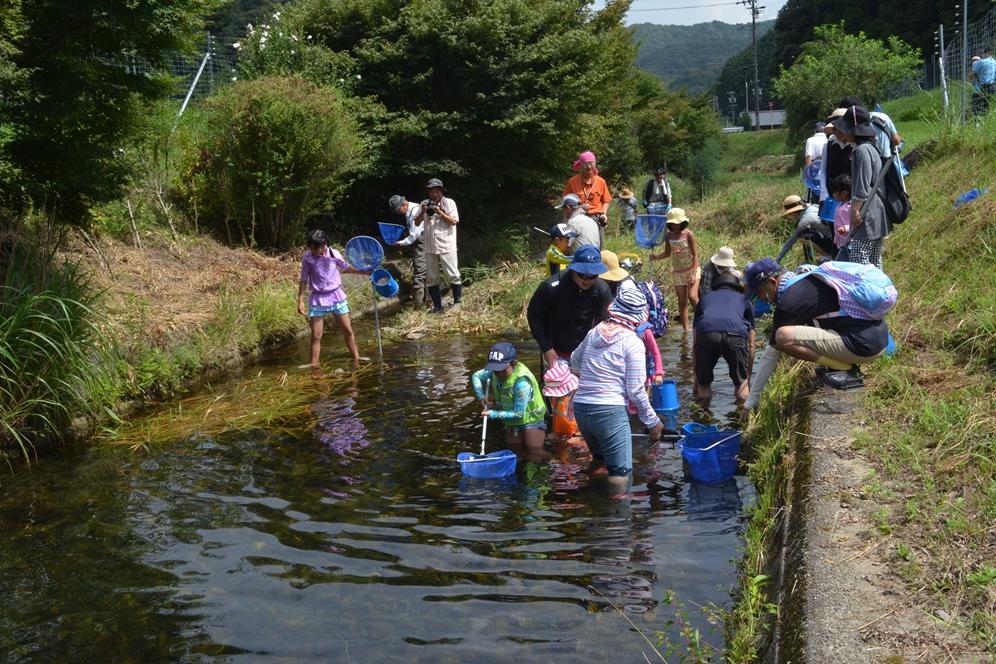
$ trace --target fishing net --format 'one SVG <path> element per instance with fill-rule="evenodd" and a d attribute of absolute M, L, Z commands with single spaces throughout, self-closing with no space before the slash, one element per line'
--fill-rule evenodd
<path fill-rule="evenodd" d="M 361 270 L 371 270 L 379 266 L 384 257 L 384 250 L 380 243 L 374 238 L 367 236 L 357 236 L 348 241 L 345 248 L 346 257 L 348 262 L 354 267 Z"/>
<path fill-rule="evenodd" d="M 801 179 L 804 185 L 809 189 L 818 193 L 821 189 L 819 175 L 820 165 L 820 161 L 818 160 L 810 163 L 803 169 Z"/>
<path fill-rule="evenodd" d="M 378 222 L 378 229 L 385 244 L 389 245 L 393 245 L 402 239 L 407 235 L 407 230 L 404 226 L 393 224 Z"/>
<path fill-rule="evenodd" d="M 667 217 L 663 215 L 640 215 L 636 217 L 635 228 L 635 240 L 638 246 L 642 248 L 652 248 L 658 245 L 666 226 L 666 221 Z"/>

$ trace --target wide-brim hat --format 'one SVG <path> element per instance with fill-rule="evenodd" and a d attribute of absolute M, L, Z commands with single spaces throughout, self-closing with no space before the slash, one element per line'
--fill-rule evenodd
<path fill-rule="evenodd" d="M 711 256 L 710 261 L 718 267 L 735 268 L 736 264 L 733 249 L 727 246 L 723 246 L 715 254 Z"/>
<path fill-rule="evenodd" d="M 806 206 L 799 195 L 790 195 L 784 199 L 783 204 L 784 209 L 780 216 L 784 217 L 790 214 L 802 211 L 806 209 Z"/>
<path fill-rule="evenodd" d="M 667 212 L 666 224 L 669 225 L 673 224 L 677 225 L 690 222 L 685 212 L 682 208 L 673 207 Z"/>
<path fill-rule="evenodd" d="M 867 109 L 861 106 L 851 106 L 846 108 L 844 113 L 839 119 L 833 123 L 835 127 L 846 133 L 861 137 L 876 137 L 876 130 L 871 124 L 871 117 Z"/>
<path fill-rule="evenodd" d="M 628 198 L 633 196 L 633 191 L 630 189 L 625 187 L 620 190 L 620 196 L 624 198 Z"/>
<path fill-rule="evenodd" d="M 614 282 L 622 280 L 629 276 L 628 271 L 621 267 L 616 253 L 608 250 L 601 250 L 601 261 L 608 269 L 599 276 L 605 280 Z"/>
<path fill-rule="evenodd" d="M 544 396 L 553 397 L 563 397 L 575 391 L 578 387 L 579 381 L 577 376 L 573 374 L 570 370 L 569 364 L 563 361 L 558 361 L 549 369 L 544 373 L 543 378 L 544 385 L 541 391 Z"/>
<path fill-rule="evenodd" d="M 601 253 L 598 248 L 593 245 L 588 244 L 576 248 L 571 262 L 565 269 L 572 270 L 581 274 L 598 276 L 606 272 L 608 268 L 601 262 Z"/>

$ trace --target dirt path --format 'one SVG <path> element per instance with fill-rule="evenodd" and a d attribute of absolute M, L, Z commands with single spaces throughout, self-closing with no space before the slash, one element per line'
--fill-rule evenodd
<path fill-rule="evenodd" d="M 921 600 L 892 569 L 899 560 L 896 542 L 885 527 L 879 528 L 875 513 L 885 506 L 876 499 L 874 467 L 853 449 L 853 430 L 862 423 L 855 421 L 860 392 L 837 392 L 824 387 L 811 398 L 811 425 L 812 481 L 807 509 L 808 523 L 805 561 L 807 583 L 806 660 L 813 663 L 900 664 L 907 662 L 989 662 L 985 654 L 972 651 L 956 629 L 945 623 L 950 618 L 941 608 L 923 605 Z"/>

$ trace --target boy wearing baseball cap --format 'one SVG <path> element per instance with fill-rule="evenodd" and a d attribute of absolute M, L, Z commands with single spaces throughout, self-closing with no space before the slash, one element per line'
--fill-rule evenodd
<path fill-rule="evenodd" d="M 572 261 L 570 245 L 572 240 L 577 237 L 577 232 L 565 223 L 554 224 L 549 233 L 551 240 L 546 256 L 547 273 L 552 276 L 557 274 Z"/>
<path fill-rule="evenodd" d="M 501 420 L 506 426 L 506 442 L 509 448 L 518 452 L 525 448 L 535 461 L 544 456 L 543 447 L 546 426 L 545 422 L 546 408 L 537 380 L 528 368 L 517 360 L 517 349 L 510 342 L 498 342 L 490 348 L 486 367 L 472 374 L 471 381 L 473 390 L 482 407 L 482 416 L 492 420 Z"/>

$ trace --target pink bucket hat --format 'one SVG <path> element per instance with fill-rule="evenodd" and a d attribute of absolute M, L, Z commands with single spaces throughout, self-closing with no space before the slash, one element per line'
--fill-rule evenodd
<path fill-rule="evenodd" d="M 569 364 L 559 360 L 557 363 L 545 372 L 543 376 L 544 386 L 542 389 L 542 394 L 550 397 L 562 397 L 575 391 L 578 387 L 578 378 L 570 371 Z"/>
<path fill-rule="evenodd" d="M 576 171 L 580 170 L 582 164 L 588 162 L 595 162 L 597 161 L 596 157 L 594 153 L 590 151 L 585 151 L 580 154 L 577 160 L 573 163 L 572 168 L 575 172 Z"/>

